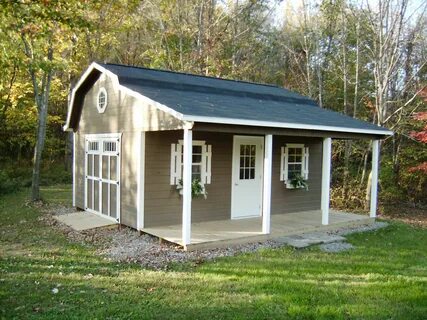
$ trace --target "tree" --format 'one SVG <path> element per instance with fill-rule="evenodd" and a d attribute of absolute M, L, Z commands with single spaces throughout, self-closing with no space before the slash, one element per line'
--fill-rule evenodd
<path fill-rule="evenodd" d="M 67 55 L 74 29 L 87 25 L 82 13 L 83 4 L 78 1 L 55 0 L 51 1 L 36 1 L 25 0 L 17 2 L 2 2 L 2 19 L 9 21 L 5 28 L 11 43 L 17 46 L 20 68 L 26 68 L 32 87 L 37 113 L 37 129 L 33 160 L 31 199 L 35 201 L 40 199 L 39 187 L 40 183 L 40 170 L 46 134 L 49 101 L 53 76 L 57 71 L 63 69 L 67 62 Z"/>
<path fill-rule="evenodd" d="M 417 132 L 415 131 L 411 133 L 411 137 L 417 141 L 421 142 L 422 143 L 427 144 L 427 112 L 419 112 L 414 115 L 414 119 L 416 120 L 425 122 L 425 126 L 419 131 Z M 416 166 L 409 169 L 410 172 L 420 171 L 425 173 L 426 175 L 427 173 L 427 161 L 425 161 L 420 164 Z"/>

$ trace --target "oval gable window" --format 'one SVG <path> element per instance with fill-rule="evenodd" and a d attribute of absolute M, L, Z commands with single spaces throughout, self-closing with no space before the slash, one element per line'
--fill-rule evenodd
<path fill-rule="evenodd" d="M 99 89 L 97 100 L 97 108 L 99 113 L 103 113 L 105 110 L 107 106 L 108 99 L 107 98 L 107 92 L 105 88 L 103 87 Z"/>

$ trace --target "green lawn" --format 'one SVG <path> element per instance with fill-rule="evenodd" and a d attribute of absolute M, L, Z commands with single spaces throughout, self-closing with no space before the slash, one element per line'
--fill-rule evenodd
<path fill-rule="evenodd" d="M 353 235 L 348 238 L 357 249 L 349 252 L 334 254 L 323 253 L 316 247 L 304 250 L 295 250 L 288 248 L 260 251 L 256 253 L 227 258 L 193 267 L 188 265 L 175 267 L 173 271 L 153 271 L 142 269 L 137 265 L 112 263 L 94 254 L 94 248 L 89 245 L 84 246 L 69 242 L 64 236 L 39 220 L 41 213 L 36 209 L 25 205 L 26 191 L 0 198 L 0 318 L 46 318 L 131 319 L 135 318 L 164 319 L 332 319 L 425 319 L 427 314 L 427 229 L 419 229 L 400 223 L 393 223 L 387 228 L 375 232 Z M 56 186 L 43 190 L 43 195 L 49 202 L 68 203 L 71 197 L 69 186 Z M 58 294 L 52 294 L 52 288 L 58 288 Z"/>

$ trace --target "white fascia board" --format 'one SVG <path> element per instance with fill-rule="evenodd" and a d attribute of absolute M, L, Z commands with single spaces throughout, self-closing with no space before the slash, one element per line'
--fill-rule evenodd
<path fill-rule="evenodd" d="M 296 123 L 276 122 L 265 121 L 251 120 L 237 119 L 233 118 L 209 117 L 199 116 L 188 116 L 184 115 L 182 120 L 187 121 L 209 123 L 223 124 L 240 125 L 254 126 L 267 127 L 282 128 L 295 129 L 310 130 L 327 131 L 337 132 L 354 133 L 376 135 L 393 135 L 393 132 L 388 130 L 353 129 L 353 128 L 330 126 L 300 124 Z"/>
<path fill-rule="evenodd" d="M 91 72 L 95 69 L 110 76 L 115 84 L 118 85 L 118 77 L 113 73 L 109 71 L 100 65 L 94 62 L 90 64 L 90 65 L 87 69 L 83 74 L 77 83 L 72 90 L 71 95 L 71 97 L 68 106 L 67 118 L 64 127 L 63 125 L 63 130 L 66 131 L 72 131 L 69 127 L 70 118 L 71 118 L 72 109 L 74 105 L 75 96 L 76 92 L 79 88 L 84 82 Z"/>
<path fill-rule="evenodd" d="M 119 80 L 117 75 L 98 64 L 93 62 L 83 74 L 80 79 L 77 83 L 72 90 L 68 108 L 68 110 L 66 122 L 62 129 L 65 131 L 72 131 L 69 127 L 70 118 L 71 118 L 72 109 L 74 105 L 75 95 L 76 92 L 86 79 L 91 72 L 95 69 L 107 75 L 112 78 L 115 87 L 121 91 L 134 97 L 139 100 L 151 105 L 152 105 L 158 109 L 167 113 L 175 117 L 179 120 L 182 120 L 183 116 L 182 114 L 141 94 L 137 92 L 132 90 L 125 86 L 120 84 Z M 193 124 L 189 123 L 186 127 L 190 129 L 192 128 Z"/>

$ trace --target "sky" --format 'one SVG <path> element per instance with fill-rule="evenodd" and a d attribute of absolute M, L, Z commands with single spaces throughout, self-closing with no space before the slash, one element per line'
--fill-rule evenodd
<path fill-rule="evenodd" d="M 270 0 L 272 4 L 275 4 L 276 6 L 274 17 L 275 23 L 280 24 L 283 20 L 285 10 L 294 10 L 302 6 L 303 2 L 317 4 L 321 3 L 321 0 L 283 0 L 277 5 L 278 0 Z M 426 0 L 409 0 L 408 8 L 407 11 L 408 15 L 409 15 L 417 11 L 421 13 L 423 6 L 424 8 L 427 4 Z M 378 4 L 378 0 L 350 0 L 351 2 L 356 3 L 360 3 L 360 4 L 368 2 L 370 6 L 374 7 Z M 414 19 L 418 15 L 414 14 Z"/>

